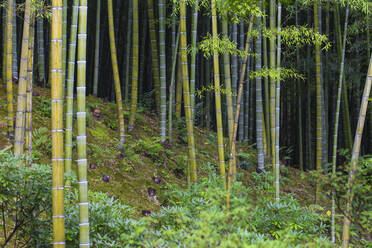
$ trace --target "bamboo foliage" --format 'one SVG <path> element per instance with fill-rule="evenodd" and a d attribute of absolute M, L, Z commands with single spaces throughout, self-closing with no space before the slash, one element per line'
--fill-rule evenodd
<path fill-rule="evenodd" d="M 180 8 L 180 46 L 181 56 L 182 72 L 183 86 L 184 106 L 186 118 L 186 124 L 188 143 L 188 149 L 189 171 L 190 183 L 195 183 L 197 179 L 197 172 L 195 150 L 195 144 L 194 135 L 193 128 L 194 130 L 193 124 L 191 107 L 190 98 L 188 65 L 187 50 L 187 44 L 186 21 L 186 5 L 185 0 L 179 0 Z"/>
<path fill-rule="evenodd" d="M 66 114 L 65 137 L 65 159 L 64 163 L 65 169 L 65 174 L 67 177 L 65 183 L 65 187 L 67 188 L 71 187 L 71 183 L 69 177 L 73 176 L 72 175 L 72 140 L 73 114 L 73 109 L 74 87 L 75 67 L 76 47 L 77 29 L 79 9 L 79 0 L 74 0 L 73 3 L 72 18 L 71 22 L 70 41 L 68 55 L 67 81 L 66 98 Z"/>
<path fill-rule="evenodd" d="M 97 96 L 98 94 L 98 83 L 99 69 L 99 65 L 100 45 L 100 29 L 101 9 L 101 0 L 97 0 L 96 20 L 96 30 L 95 43 L 94 62 L 94 67 L 93 86 L 93 95 Z M 74 15 L 73 13 L 73 17 L 74 19 Z M 70 39 L 70 43 L 71 45 L 71 41 Z"/>
<path fill-rule="evenodd" d="M 13 95 L 13 69 L 12 65 L 13 61 L 13 41 L 13 21 L 12 23 L 13 17 L 13 6 L 14 8 L 13 0 L 9 0 L 7 12 L 6 17 L 6 31 L 6 38 L 4 57 L 6 60 L 4 58 L 5 65 L 3 62 L 3 67 L 6 71 L 6 76 L 7 98 L 7 127 L 8 135 L 11 139 L 14 134 L 14 118 Z M 6 57 L 5 55 L 6 51 Z"/>
<path fill-rule="evenodd" d="M 132 48 L 132 79 L 131 102 L 131 108 L 129 121 L 128 130 L 131 131 L 134 127 L 135 118 L 137 107 L 138 90 L 138 86 L 139 56 L 139 37 L 138 4 L 138 0 L 133 0 L 132 5 L 133 3 L 133 25 Z"/>
<path fill-rule="evenodd" d="M 223 132 L 223 128 L 221 108 L 221 98 L 220 81 L 219 58 L 218 52 L 214 50 L 213 59 L 214 67 L 215 99 L 216 117 L 218 144 L 219 166 L 219 170 L 221 178 L 223 178 L 223 182 L 225 183 L 225 162 L 224 153 Z M 212 34 L 214 39 L 217 39 L 218 32 L 217 29 L 217 21 L 216 4 L 216 0 L 211 0 L 212 22 Z"/>
<path fill-rule="evenodd" d="M 159 48 L 160 70 L 160 135 L 162 139 L 165 139 L 166 133 L 166 102 L 167 98 L 166 93 L 167 92 L 166 87 L 167 83 L 166 72 L 166 48 L 165 50 L 166 42 L 166 8 L 164 0 L 159 0 L 158 4 L 159 18 Z"/>
<path fill-rule="evenodd" d="M 121 145 L 120 149 L 123 153 L 123 146 L 125 142 L 125 135 L 124 118 L 123 111 L 122 98 L 120 82 L 118 67 L 117 61 L 117 57 L 115 41 L 114 29 L 113 18 L 113 11 L 112 0 L 107 0 L 108 14 L 109 31 L 110 45 L 111 58 L 114 77 L 114 81 L 116 97 L 118 116 L 120 128 L 120 139 Z"/>
<path fill-rule="evenodd" d="M 358 160 L 359 156 L 362 137 L 368 104 L 369 99 L 372 85 L 372 56 L 371 56 L 365 85 L 363 94 L 357 127 L 355 135 L 353 148 L 352 151 L 351 164 L 348 179 L 348 186 L 347 197 L 346 210 L 344 216 L 343 226 L 342 241 L 342 248 L 349 248 L 350 235 L 351 213 L 354 193 L 353 188 L 357 171 L 358 171 Z"/>
<path fill-rule="evenodd" d="M 77 141 L 77 168 L 78 174 L 79 196 L 79 235 L 80 241 L 79 247 L 89 247 L 89 229 L 88 198 L 87 164 L 86 125 L 86 54 L 87 32 L 87 24 L 88 0 L 80 0 L 79 7 L 78 34 L 77 67 Z"/>
<path fill-rule="evenodd" d="M 22 47 L 21 56 L 20 73 L 18 89 L 17 106 L 16 118 L 15 133 L 14 152 L 17 156 L 23 154 L 24 148 L 25 123 L 26 100 L 27 80 L 28 57 L 29 41 L 29 32 L 31 11 L 30 6 L 31 3 L 30 0 L 26 0 L 25 9 L 23 30 Z"/>
<path fill-rule="evenodd" d="M 65 235 L 64 212 L 64 181 L 63 132 L 63 121 L 62 72 L 62 0 L 52 0 L 52 7 L 51 38 L 51 52 L 53 55 L 50 62 L 51 104 L 52 149 L 52 207 L 53 229 L 53 248 L 65 248 Z M 26 5 L 26 10 L 29 5 L 30 0 L 27 0 Z"/>

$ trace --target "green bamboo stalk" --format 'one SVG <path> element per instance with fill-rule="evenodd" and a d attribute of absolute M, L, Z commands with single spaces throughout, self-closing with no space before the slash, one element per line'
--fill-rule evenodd
<path fill-rule="evenodd" d="M 346 42 L 348 25 L 349 9 L 347 6 L 346 10 L 343 39 L 341 59 L 340 62 L 340 68 L 339 81 L 337 93 L 337 99 L 336 104 L 334 128 L 333 139 L 332 162 L 332 175 L 336 177 L 336 171 L 337 151 L 338 133 L 339 121 L 339 117 L 341 98 L 343 80 L 344 72 L 344 66 L 345 56 Z M 335 214 L 336 216 L 335 209 L 335 193 L 333 188 L 332 190 L 332 207 L 331 234 L 332 242 L 335 243 Z"/>
<path fill-rule="evenodd" d="M 234 119 L 233 114 L 234 116 L 233 110 L 233 106 L 231 82 L 230 59 L 230 54 L 226 52 L 224 55 L 224 70 L 226 93 L 227 114 L 228 118 L 228 130 L 229 138 L 230 142 L 231 142 L 233 131 Z M 223 18 L 222 25 L 222 29 L 223 33 L 227 38 L 228 36 L 228 24 L 226 18 Z"/>
<path fill-rule="evenodd" d="M 260 170 L 264 170 L 264 155 L 263 134 L 264 130 L 263 111 L 262 88 L 262 77 L 258 76 L 256 79 L 256 127 L 257 149 L 258 167 Z M 257 53 L 255 68 L 258 73 L 262 68 L 262 61 L 261 57 L 262 53 L 262 35 L 261 31 L 262 27 L 261 28 L 262 18 L 257 16 L 257 29 L 259 33 L 255 43 L 256 49 L 256 55 Z"/>
<path fill-rule="evenodd" d="M 322 169 L 323 143 L 322 145 L 323 130 L 322 132 L 323 127 L 322 104 L 322 87 L 321 76 L 322 78 L 321 69 L 321 52 L 320 45 L 316 43 L 315 47 L 315 51 L 316 73 L 316 169 L 320 174 Z M 315 31 L 319 32 L 320 27 L 319 26 L 319 8 L 318 3 L 314 3 L 314 25 Z M 316 193 L 315 200 L 317 204 L 319 201 L 320 190 L 319 181 L 316 184 Z"/>
<path fill-rule="evenodd" d="M 276 101 L 276 86 L 275 81 L 274 79 L 270 79 L 270 126 L 271 141 L 272 161 L 272 165 L 273 175 L 275 175 L 276 161 L 276 131 L 275 127 L 276 121 L 276 113 L 275 109 Z M 272 70 L 276 68 L 275 51 L 275 36 L 272 34 L 269 41 L 270 66 Z M 276 28 L 275 23 L 275 17 L 276 13 L 275 8 L 276 1 L 274 0 L 270 0 L 270 6 L 269 4 L 270 12 L 270 20 L 269 24 L 270 30 L 274 30 Z"/>
<path fill-rule="evenodd" d="M 265 102 L 264 106 L 265 132 L 266 139 L 267 155 L 271 155 L 271 148 L 270 119 L 270 108 L 269 110 L 270 105 L 269 96 L 270 96 L 269 89 L 269 79 L 268 77 L 264 77 L 264 102 Z M 268 68 L 268 61 L 267 50 L 268 52 L 267 45 L 267 39 L 266 37 L 262 37 L 263 47 L 263 64 L 264 68 Z M 266 18 L 265 16 L 261 19 L 263 19 L 263 26 L 266 27 Z"/>
<path fill-rule="evenodd" d="M 198 24 L 198 10 L 199 0 L 195 0 L 193 8 L 193 12 L 191 28 L 192 29 L 191 34 L 191 43 L 192 49 L 191 56 L 190 77 L 190 95 L 192 110 L 192 118 L 194 121 L 195 117 L 195 88 L 196 68 L 196 55 L 197 49 L 196 51 L 197 36 L 198 28 L 197 30 Z"/>
<path fill-rule="evenodd" d="M 88 192 L 87 169 L 86 126 L 86 64 L 87 30 L 87 24 L 88 0 L 80 0 L 79 5 L 78 35 L 77 64 L 77 110 L 77 164 L 79 192 L 79 247 L 90 247 L 89 234 Z"/>
<path fill-rule="evenodd" d="M 166 42 L 166 9 L 165 5 L 164 0 L 159 0 L 158 4 L 159 18 L 159 48 L 160 70 L 160 136 L 163 141 L 166 136 L 166 102 L 167 98 L 166 94 L 167 92 L 166 88 L 167 84 L 166 71 L 166 48 L 165 50 Z M 192 95 L 192 90 L 191 93 Z"/>
<path fill-rule="evenodd" d="M 23 154 L 24 148 L 25 121 L 26 100 L 27 78 L 28 59 L 29 37 L 29 28 L 31 12 L 30 5 L 30 0 L 26 1 L 25 9 L 23 30 L 22 45 L 21 58 L 20 73 L 18 89 L 17 108 L 16 116 L 14 152 L 17 156 Z"/>
<path fill-rule="evenodd" d="M 233 96 L 232 94 L 233 100 L 233 110 L 236 111 L 237 100 L 237 96 L 238 72 L 238 57 L 234 55 L 232 57 L 232 90 Z M 237 25 L 235 22 L 233 25 L 233 29 L 232 34 L 233 40 L 237 45 L 238 41 L 238 30 Z"/>
<path fill-rule="evenodd" d="M 304 169 L 303 142 L 303 136 L 302 117 L 302 96 L 303 92 L 302 87 L 300 80 L 297 80 L 298 100 L 298 134 L 299 154 L 299 166 L 301 171 L 305 170 Z M 295 15 L 296 26 L 300 25 L 299 24 L 299 21 L 298 14 L 300 10 L 299 10 L 296 5 L 296 17 Z M 297 47 L 296 52 L 296 62 L 299 63 L 300 59 L 300 51 Z"/>
<path fill-rule="evenodd" d="M 45 61 L 44 42 L 44 22 L 43 18 L 37 18 L 37 39 L 38 59 L 38 75 L 39 81 L 43 82 L 44 87 L 45 85 Z"/>
<path fill-rule="evenodd" d="M 213 51 L 214 73 L 215 101 L 217 129 L 218 147 L 219 163 L 219 167 L 220 175 L 223 180 L 224 184 L 226 183 L 225 177 L 225 161 L 224 154 L 223 131 L 222 117 L 221 108 L 221 99 L 220 80 L 219 59 L 218 51 Z M 218 35 L 217 26 L 217 17 L 216 4 L 216 0 L 211 0 L 212 22 L 212 31 L 213 39 L 217 39 Z"/>
<path fill-rule="evenodd" d="M 110 45 L 111 57 L 114 79 L 114 81 L 116 97 L 118 116 L 120 128 L 120 142 L 121 144 L 120 149 L 123 153 L 123 146 L 125 142 L 125 131 L 124 120 L 123 111 L 122 98 L 118 66 L 116 49 L 115 40 L 114 30 L 113 17 L 113 11 L 112 0 L 107 0 L 108 12 L 109 31 Z"/>
<path fill-rule="evenodd" d="M 62 61 L 62 0 L 52 0 L 51 42 L 51 48 L 50 53 L 52 54 L 50 64 L 51 100 L 51 110 L 52 144 L 52 207 L 53 229 L 53 248 L 65 248 L 65 235 L 64 212 L 64 173 L 63 138 L 63 112 Z M 31 1 L 27 0 L 26 3 L 26 11 L 29 6 Z"/>
<path fill-rule="evenodd" d="M 156 24 L 154 18 L 154 13 L 153 0 L 148 0 L 148 14 L 149 28 L 151 44 L 152 60 L 152 69 L 154 86 L 155 94 L 155 98 L 156 108 L 159 113 L 160 111 L 160 107 L 161 103 L 160 96 L 160 90 L 159 61 L 158 55 L 156 28 Z"/>
<path fill-rule="evenodd" d="M 181 53 L 181 51 L 179 51 L 178 59 L 177 72 L 177 77 L 176 102 L 175 112 L 175 116 L 177 119 L 181 118 L 182 99 L 182 90 L 183 86 L 182 85 L 183 81 L 182 74 Z"/>
<path fill-rule="evenodd" d="M 128 18 L 127 35 L 126 40 L 127 38 L 126 49 L 126 55 L 125 60 L 126 58 L 125 69 L 125 83 L 124 96 L 124 100 L 125 102 L 129 102 L 129 95 L 130 75 L 130 66 L 131 44 L 133 20 L 133 2 L 129 0 L 128 7 Z"/>
<path fill-rule="evenodd" d="M 187 44 L 186 21 L 186 5 L 185 0 L 179 0 L 180 10 L 180 43 L 181 57 L 182 69 L 183 87 L 184 103 L 184 107 L 186 119 L 186 123 L 188 142 L 188 151 L 189 167 L 190 182 L 195 183 L 197 179 L 197 171 L 195 151 L 195 144 L 193 128 L 193 124 L 191 106 L 190 98 L 189 81 L 188 65 L 187 50 Z"/>
<path fill-rule="evenodd" d="M 242 102 L 243 93 L 243 89 L 245 80 L 244 81 L 246 70 L 246 66 L 248 59 L 248 55 L 245 55 L 243 60 L 242 69 L 240 73 L 239 84 L 239 86 L 237 98 L 237 103 L 234 120 L 233 138 L 232 139 L 230 150 L 229 169 L 227 179 L 227 185 L 226 204 L 228 209 L 230 205 L 230 193 L 232 181 L 234 178 L 234 171 L 236 171 L 237 170 L 232 167 L 234 167 L 236 147 L 235 146 L 238 128 L 240 106 Z M 246 40 L 245 49 L 245 54 L 246 52 L 247 54 L 250 49 L 250 37 L 248 36 Z M 248 32 L 249 34 L 252 30 L 253 24 L 253 20 L 254 16 L 252 15 L 249 22 Z"/>
<path fill-rule="evenodd" d="M 72 139 L 73 131 L 72 133 L 73 123 L 73 107 L 74 89 L 75 67 L 76 48 L 78 16 L 79 14 L 79 0 L 74 0 L 73 3 L 72 18 L 71 22 L 70 41 L 68 55 L 67 81 L 66 98 L 66 109 L 65 140 L 65 159 L 64 164 L 65 168 L 65 176 L 67 176 L 65 183 L 65 188 L 71 188 L 71 182 L 69 177 L 73 176 L 72 175 Z"/>
<path fill-rule="evenodd" d="M 243 141 L 244 135 L 244 110 L 245 104 L 244 106 L 245 101 L 244 100 L 244 96 L 243 96 L 242 100 L 242 104 L 240 108 L 240 112 L 238 130 L 238 139 L 239 141 Z M 244 50 L 245 39 L 244 34 L 244 23 L 240 23 L 239 27 L 240 29 L 239 28 L 240 43 L 239 41 L 240 50 Z M 242 71 L 243 62 L 243 58 L 240 62 L 240 71 Z M 249 66 L 249 57 L 247 63 L 247 66 Z M 248 85 L 245 86 L 248 87 Z M 246 70 L 248 69 L 247 67 Z M 244 93 L 242 94 L 244 95 Z"/>
<path fill-rule="evenodd" d="M 175 85 L 176 69 L 176 65 L 178 57 L 177 54 L 178 53 L 180 32 L 178 32 L 177 37 L 175 41 L 175 45 L 171 48 L 173 48 L 172 57 L 172 65 L 171 78 L 171 82 L 169 92 L 169 98 L 168 117 L 168 134 L 170 143 L 172 143 L 172 129 L 173 111 L 173 107 L 174 89 Z"/>
<path fill-rule="evenodd" d="M 96 20 L 96 32 L 95 39 L 94 66 L 93 86 L 93 95 L 96 96 L 98 95 L 98 89 L 99 65 L 100 45 L 100 33 L 101 5 L 101 0 L 97 0 Z M 73 13 L 73 18 L 74 16 L 74 11 Z M 76 36 L 75 34 L 75 38 L 76 40 Z M 70 46 L 71 48 L 71 44 L 70 42 Z M 72 34 L 72 29 L 71 32 Z"/>
<path fill-rule="evenodd" d="M 368 101 L 372 85 L 372 56 L 371 56 L 369 64 L 368 72 L 364 89 L 359 117 L 356 131 L 354 141 L 352 152 L 351 165 L 349 173 L 348 182 L 347 200 L 346 207 L 343 224 L 342 243 L 342 248 L 348 248 L 349 246 L 350 235 L 351 213 L 354 193 L 353 188 L 357 171 L 358 171 L 358 161 L 360 150 L 360 146 L 362 138 L 363 131 L 366 115 L 368 105 Z"/>
<path fill-rule="evenodd" d="M 281 28 L 281 18 L 282 6 L 279 0 L 277 7 L 278 19 L 277 24 L 278 30 L 277 45 L 277 61 L 276 65 L 278 70 L 278 78 L 276 84 L 276 88 L 275 111 L 275 157 L 276 155 L 275 164 L 275 198 L 276 202 L 279 202 L 280 198 L 280 175 L 279 152 L 280 148 L 279 147 L 280 137 L 279 133 L 280 129 L 280 78 L 281 53 L 281 34 L 280 36 Z"/>
<path fill-rule="evenodd" d="M 138 87 L 138 82 L 139 56 L 138 58 L 139 52 L 139 32 L 138 9 L 138 0 L 132 0 L 133 8 L 133 25 L 132 48 L 132 78 L 131 101 L 131 108 L 128 129 L 129 131 L 133 130 L 134 127 L 135 117 L 137 109 Z"/>
<path fill-rule="evenodd" d="M 32 16 L 30 24 L 29 32 L 30 32 L 29 40 L 28 57 L 28 66 L 27 71 L 28 75 L 27 78 L 26 99 L 26 103 L 25 124 L 25 147 L 28 166 L 29 164 L 31 167 L 32 161 L 32 95 L 33 73 L 33 65 L 34 37 L 34 16 Z"/>
<path fill-rule="evenodd" d="M 7 96 L 7 126 L 8 136 L 13 139 L 14 131 L 14 116 L 13 93 L 13 65 L 12 67 L 13 59 L 13 54 L 12 49 L 14 36 L 13 38 L 13 22 L 12 24 L 13 16 L 13 12 L 14 14 L 13 7 L 14 7 L 13 2 L 15 0 L 9 0 L 8 3 L 9 4 L 6 15 L 6 23 L 4 23 L 4 27 L 6 27 L 6 31 L 4 33 L 4 45 L 5 43 L 4 50 L 4 59 L 3 68 L 6 73 L 3 73 L 4 77 L 2 78 L 6 80 Z M 5 39 L 6 36 L 6 41 Z"/>

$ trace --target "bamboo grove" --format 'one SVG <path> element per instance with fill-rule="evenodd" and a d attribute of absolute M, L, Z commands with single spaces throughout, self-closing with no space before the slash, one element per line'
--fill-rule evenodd
<path fill-rule="evenodd" d="M 372 7 L 371 2 L 360 0 L 296 1 L 222 0 L 101 0 L 93 1 L 82 0 L 22 1 L 1 1 L 1 69 L 2 90 L 6 91 L 7 131 L 17 155 L 25 154 L 27 165 L 32 163 L 32 90 L 34 85 L 50 88 L 52 121 L 51 126 L 53 183 L 52 187 L 53 205 L 53 247 L 65 247 L 64 206 L 64 191 L 71 190 L 71 177 L 73 168 L 77 167 L 80 214 L 80 247 L 89 247 L 88 185 L 87 168 L 88 164 L 86 126 L 87 113 L 86 95 L 94 95 L 117 104 L 117 135 L 122 156 L 126 156 L 126 138 L 136 127 L 136 117 L 139 105 L 146 105 L 158 116 L 160 143 L 172 142 L 175 121 L 185 123 L 187 139 L 188 167 L 187 177 L 189 186 L 198 181 L 198 152 L 195 147 L 194 128 L 205 128 L 216 132 L 217 138 L 215 146 L 218 155 L 214 162 L 226 191 L 226 203 L 228 207 L 232 183 L 236 178 L 239 162 L 236 144 L 257 148 L 257 171 L 272 171 L 274 176 L 273 199 L 280 203 L 280 166 L 291 166 L 304 171 L 315 171 L 319 174 L 336 174 L 347 161 L 338 151 L 347 151 L 352 154 L 347 205 L 341 240 L 336 240 L 335 222 L 340 221 L 332 194 L 332 223 L 331 240 L 349 248 L 351 221 L 349 217 L 353 199 L 353 185 L 360 155 L 372 154 L 372 107 L 367 105 L 370 100 L 372 64 L 370 34 L 372 19 L 369 11 Z M 320 182 L 316 180 L 315 204 L 323 197 Z M 73 160 L 73 144 L 75 138 L 77 145 L 77 161 Z M 74 115 L 78 130 L 73 130 Z"/>

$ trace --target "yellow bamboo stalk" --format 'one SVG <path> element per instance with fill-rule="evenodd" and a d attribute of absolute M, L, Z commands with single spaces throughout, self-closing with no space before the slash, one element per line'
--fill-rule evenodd
<path fill-rule="evenodd" d="M 29 31 L 30 17 L 31 11 L 30 6 L 31 0 L 26 0 L 25 6 L 24 23 L 23 30 L 22 47 L 21 54 L 20 73 L 18 89 L 17 105 L 16 120 L 15 131 L 14 152 L 17 156 L 23 154 L 24 146 L 25 122 L 26 99 L 27 79 L 28 58 L 29 40 Z"/>
<path fill-rule="evenodd" d="M 114 25 L 113 20 L 113 11 L 112 0 L 107 0 L 108 14 L 109 29 L 110 47 L 112 64 L 114 79 L 114 83 L 115 87 L 116 97 L 118 116 L 120 128 L 120 139 L 121 145 L 120 149 L 122 150 L 123 149 L 123 145 L 125 142 L 125 133 L 124 118 L 123 114 L 122 97 L 121 91 L 119 74 L 118 70 L 117 57 L 115 41 Z"/>
<path fill-rule="evenodd" d="M 138 76 L 139 68 L 139 30 L 138 7 L 138 0 L 131 0 L 129 1 L 133 1 L 133 25 L 132 48 L 132 78 L 131 101 L 131 108 L 129 121 L 128 130 L 132 130 L 134 127 L 135 118 L 136 114 L 137 107 L 138 89 L 138 80 L 139 74 Z"/>
<path fill-rule="evenodd" d="M 181 58 L 182 70 L 183 86 L 184 106 L 186 118 L 186 123 L 188 142 L 188 148 L 189 170 L 190 182 L 192 183 L 196 182 L 197 178 L 197 172 L 195 150 L 195 144 L 193 128 L 192 112 L 190 96 L 189 84 L 188 63 L 187 44 L 186 21 L 186 5 L 185 0 L 179 0 L 180 8 L 180 42 Z"/>
<path fill-rule="evenodd" d="M 53 234 L 53 248 L 65 248 L 65 236 L 64 213 L 64 167 L 63 144 L 63 104 L 62 71 L 62 0 L 52 0 L 52 11 L 51 34 L 51 49 L 50 53 L 52 54 L 50 63 L 51 101 L 51 110 L 52 114 L 51 118 L 52 136 L 52 200 Z"/>
<path fill-rule="evenodd" d="M 219 58 L 218 52 L 214 51 L 213 55 L 214 69 L 215 96 L 216 119 L 217 125 L 218 149 L 219 161 L 219 165 L 220 175 L 223 179 L 224 185 L 226 182 L 225 177 L 225 163 L 224 152 L 223 133 L 223 129 L 221 109 L 221 102 L 220 81 Z M 218 39 L 217 22 L 216 0 L 211 0 L 212 18 L 212 31 L 213 39 Z"/>
<path fill-rule="evenodd" d="M 6 62 L 3 66 L 6 71 L 6 76 L 7 98 L 7 111 L 8 113 L 7 118 L 8 134 L 11 139 L 14 134 L 14 117 L 13 94 L 13 80 L 12 82 L 13 71 L 12 64 L 13 60 L 12 55 L 13 57 L 13 41 L 12 43 L 13 37 L 13 16 L 14 0 L 9 0 L 8 5 L 6 23 L 6 48 L 5 50 L 6 54 L 6 59 L 2 61 Z M 5 58 L 5 52 L 3 57 Z"/>

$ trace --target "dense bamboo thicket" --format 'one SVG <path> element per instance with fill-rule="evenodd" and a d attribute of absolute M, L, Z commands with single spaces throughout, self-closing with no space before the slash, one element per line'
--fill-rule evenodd
<path fill-rule="evenodd" d="M 89 235 L 88 163 L 87 126 L 91 117 L 99 123 L 101 114 L 98 103 L 94 108 L 86 104 L 88 94 L 102 98 L 104 103 L 115 102 L 117 107 L 117 119 L 112 121 L 110 128 L 117 132 L 116 146 L 120 150 L 115 159 L 123 159 L 132 147 L 125 142 L 128 135 L 141 139 L 137 132 L 139 115 L 145 111 L 153 114 L 154 120 L 151 126 L 159 132 L 157 141 L 162 147 L 173 146 L 175 137 L 184 135 L 183 146 L 187 152 L 185 177 L 190 188 L 198 182 L 198 173 L 204 170 L 198 159 L 201 151 L 197 149 L 197 142 L 210 143 L 215 153 L 209 161 L 214 167 L 224 188 L 226 210 L 230 212 L 234 185 L 242 170 L 254 167 L 257 174 L 270 174 L 270 198 L 279 205 L 284 193 L 280 174 L 283 167 L 292 167 L 311 176 L 314 186 L 313 203 L 331 209 L 330 240 L 346 248 L 353 242 L 353 230 L 361 231 L 353 215 L 354 186 L 363 159 L 369 167 L 372 150 L 372 106 L 369 107 L 372 75 L 371 40 L 371 2 L 362 0 L 289 1 L 269 0 L 173 0 L 123 1 L 51 0 L 10 0 L 1 2 L 1 82 L 7 99 L 2 105 L 6 114 L 6 134 L 14 154 L 18 156 L 26 154 L 25 167 L 33 163 L 33 88 L 45 87 L 51 95 L 51 126 L 44 124 L 51 132 L 53 247 L 65 247 L 64 188 L 71 195 L 74 191 L 74 177 L 76 173 L 79 202 L 79 221 L 80 247 L 89 247 L 92 242 Z M 337 200 L 338 185 L 326 188 L 322 178 L 331 178 L 330 185 L 339 179 L 341 172 L 348 175 L 344 198 Z M 198 138 L 195 130 L 204 130 L 213 133 L 213 142 Z M 342 235 L 337 235 L 337 223 L 342 222 L 338 215 L 344 215 Z"/>

